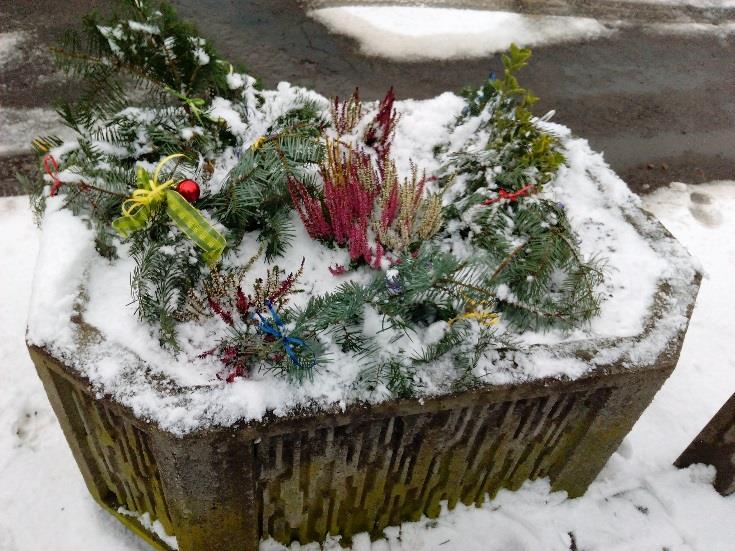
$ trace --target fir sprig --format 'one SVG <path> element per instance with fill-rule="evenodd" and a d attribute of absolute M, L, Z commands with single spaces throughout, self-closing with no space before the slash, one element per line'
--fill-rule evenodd
<path fill-rule="evenodd" d="M 189 260 L 196 254 L 190 241 L 182 234 L 170 230 L 160 215 L 147 230 L 135 233 L 131 239 L 130 253 L 135 263 L 135 268 L 131 276 L 131 293 L 136 304 L 139 317 L 146 322 L 158 324 L 160 345 L 175 350 L 179 349 L 176 339 L 176 326 L 179 316 L 185 305 L 188 292 L 196 284 L 201 274 L 199 266 Z"/>
<path fill-rule="evenodd" d="M 479 357 L 471 366 L 462 368 L 462 377 L 467 369 L 472 371 L 489 345 L 483 344 L 483 351 L 479 352 L 477 346 L 481 339 L 485 344 L 489 338 L 496 346 L 508 346 L 508 340 L 491 328 L 479 328 L 479 332 L 485 335 L 484 339 L 469 338 L 470 333 L 478 329 L 478 323 L 465 320 L 450 323 L 474 301 L 493 302 L 494 296 L 482 286 L 491 274 L 491 265 L 480 258 L 472 262 L 463 262 L 448 253 L 441 252 L 436 245 L 429 242 L 424 244 L 415 257 L 411 257 L 395 267 L 402 282 L 403 292 L 396 296 L 383 277 L 376 277 L 367 285 L 350 282 L 345 283 L 335 292 L 312 298 L 303 309 L 294 308 L 289 315 L 295 322 L 295 331 L 301 335 L 315 336 L 323 333 L 328 335 L 343 351 L 364 366 L 361 383 L 374 390 L 382 385 L 393 393 L 402 396 L 412 395 L 419 390 L 421 369 L 442 359 L 445 355 Z M 378 345 L 376 339 L 362 332 L 366 307 L 373 308 L 382 319 L 382 331 L 391 331 L 397 336 L 415 334 L 417 330 L 437 322 L 447 322 L 447 332 L 438 343 L 426 347 L 421 353 L 408 357 L 397 348 L 392 352 Z"/>
<path fill-rule="evenodd" d="M 291 209 L 288 188 L 288 179 L 297 178 L 303 181 L 312 181 L 316 167 L 323 157 L 324 147 L 318 138 L 322 122 L 313 107 L 308 104 L 290 111 L 277 120 L 267 135 L 242 153 L 238 162 L 228 175 L 220 191 L 202 204 L 206 208 L 210 208 L 216 218 L 239 235 L 247 231 L 259 230 L 259 240 L 264 244 L 266 259 L 271 259 L 282 254 L 294 236 L 294 232 L 289 215 Z"/>
<path fill-rule="evenodd" d="M 223 122 L 208 115 L 209 104 L 216 97 L 231 100 L 244 119 L 247 112 L 242 85 L 231 86 L 232 66 L 220 58 L 209 42 L 199 36 L 192 25 L 178 18 L 170 6 L 157 6 L 141 0 L 123 0 L 119 6 L 119 12 L 106 22 L 94 13 L 86 18 L 81 32 L 69 31 L 54 50 L 59 66 L 80 80 L 81 96 L 76 103 L 59 105 L 58 112 L 65 124 L 76 133 L 75 140 L 66 143 L 54 136 L 34 140 L 34 147 L 39 156 L 51 156 L 64 174 L 59 192 L 67 208 L 86 218 L 96 231 L 98 252 L 108 257 L 114 256 L 119 237 L 112 231 L 111 222 L 120 215 L 122 202 L 136 189 L 136 166 L 142 162 L 155 163 L 168 154 L 185 153 L 187 161 L 176 167 L 178 174 L 195 175 L 201 160 L 206 167 L 228 147 L 237 144 L 237 138 Z M 137 265 L 131 277 L 131 289 L 141 320 L 160 325 L 161 342 L 175 348 L 175 320 L 187 291 L 196 284 L 203 261 L 197 254 L 190 254 L 178 231 L 164 220 L 156 219 L 146 230 L 131 237 L 131 253 Z M 43 179 L 25 181 L 32 192 L 32 202 L 41 211 L 44 207 L 47 188 Z"/>
<path fill-rule="evenodd" d="M 121 111 L 129 102 L 125 88 L 132 82 L 140 90 L 146 93 L 145 104 L 172 101 L 182 104 L 192 124 L 199 120 L 196 116 L 196 98 L 206 101 L 215 96 L 235 98 L 227 82 L 230 65 L 220 58 L 210 42 L 200 37 L 193 25 L 179 18 L 171 7 L 165 4 L 158 6 L 139 0 L 125 0 L 119 3 L 120 11 L 107 21 L 102 21 L 95 12 L 84 18 L 82 32 L 70 31 L 66 33 L 59 47 L 53 49 L 60 67 L 82 78 L 85 84 L 81 104 L 100 118 Z"/>

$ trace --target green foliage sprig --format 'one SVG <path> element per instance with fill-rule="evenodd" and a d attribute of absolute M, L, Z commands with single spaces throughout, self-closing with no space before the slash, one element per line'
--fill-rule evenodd
<path fill-rule="evenodd" d="M 462 94 L 467 104 L 457 124 L 461 125 L 472 119 L 479 120 L 476 133 L 488 132 L 488 139 L 481 153 L 455 153 L 452 157 L 452 178 L 462 174 L 466 175 L 467 198 L 455 207 L 454 213 L 469 208 L 487 198 L 487 194 L 474 192 L 485 192 L 488 183 L 483 171 L 494 171 L 493 184 L 497 187 L 510 191 L 518 190 L 530 182 L 539 190 L 552 179 L 565 160 L 556 137 L 538 128 L 530 108 L 539 100 L 533 93 L 521 86 L 515 73 L 527 65 L 531 55 L 530 49 L 520 48 L 513 44 L 507 54 L 502 55 L 504 74 L 501 80 L 492 75 L 480 89 L 466 88 Z"/>
<path fill-rule="evenodd" d="M 539 127 L 529 108 L 539 99 L 520 85 L 515 73 L 527 65 L 532 51 L 512 45 L 508 53 L 502 56 L 504 75 L 500 80 L 492 76 L 481 88 L 464 90 L 466 105 L 457 125 L 475 125 L 477 135 L 487 135 L 487 140 L 471 151 L 448 152 L 442 171 L 441 182 L 454 200 L 445 209 L 445 217 L 462 222 L 458 233 L 489 254 L 496 267 L 484 284 L 495 294 L 499 310 L 505 319 L 520 330 L 559 326 L 567 329 L 580 325 L 598 313 L 601 299 L 597 289 L 603 278 L 602 263 L 598 258 L 585 259 L 579 250 L 578 241 L 571 228 L 563 205 L 535 197 L 555 176 L 565 160 L 558 138 Z M 498 191 L 512 192 L 524 189 L 531 192 L 513 200 L 503 200 Z"/>
<path fill-rule="evenodd" d="M 193 26 L 179 19 L 171 8 L 165 5 L 155 9 L 151 4 L 137 0 L 120 1 L 121 11 L 108 21 L 101 21 L 97 14 L 85 17 L 82 31 L 68 31 L 54 52 L 58 65 L 80 82 L 81 93 L 78 102 L 59 105 L 58 112 L 64 123 L 76 133 L 75 143 L 69 143 L 57 155 L 63 170 L 77 178 L 66 178 L 63 190 L 67 204 L 77 214 L 84 214 L 98 229 L 101 250 L 112 252 L 109 225 L 129 191 L 135 187 L 135 164 L 140 161 L 155 163 L 162 157 L 174 153 L 185 153 L 189 159 L 212 158 L 227 146 L 236 144 L 236 138 L 221 121 L 202 115 L 213 98 L 240 99 L 243 90 L 230 88 L 227 81 L 232 67 L 219 57 L 211 45 L 197 34 Z M 34 139 L 34 148 L 41 157 L 64 143 L 57 136 Z M 43 180 L 29 183 L 37 210 L 43 210 Z"/>
<path fill-rule="evenodd" d="M 197 257 L 193 245 L 183 234 L 170 231 L 163 216 L 158 216 L 147 230 L 132 234 L 130 253 L 136 265 L 131 275 L 131 292 L 136 305 L 139 318 L 144 321 L 158 326 L 160 345 L 173 350 L 179 350 L 176 338 L 176 328 L 179 313 L 185 305 L 187 294 L 201 277 L 201 267 L 190 260 Z"/>
<path fill-rule="evenodd" d="M 489 253 L 497 264 L 486 285 L 495 292 L 504 319 L 519 329 L 558 327 L 572 329 L 599 313 L 600 297 L 597 289 L 603 278 L 603 262 L 598 258 L 584 259 L 579 249 L 578 241 L 570 226 L 563 206 L 551 201 L 540 199 L 529 199 L 525 204 L 505 209 L 500 206 L 489 207 L 474 220 L 480 227 L 474 239 L 475 243 Z"/>
<path fill-rule="evenodd" d="M 54 52 L 61 68 L 81 79 L 84 84 L 81 99 L 76 106 L 83 109 L 77 116 L 110 117 L 129 105 L 128 91 L 132 84 L 144 105 L 175 105 L 183 107 L 191 126 L 205 122 L 201 116 L 205 104 L 216 96 L 231 99 L 239 97 L 237 91 L 230 88 L 227 78 L 232 66 L 220 58 L 211 43 L 198 35 L 194 26 L 178 17 L 172 7 L 162 4 L 158 6 L 139 0 L 125 0 L 119 4 L 120 11 L 106 21 L 102 21 L 97 13 L 93 13 L 84 18 L 82 32 L 68 31 Z"/>

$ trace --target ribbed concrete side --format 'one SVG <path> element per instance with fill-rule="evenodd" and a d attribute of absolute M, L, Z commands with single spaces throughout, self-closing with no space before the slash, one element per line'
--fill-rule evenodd
<path fill-rule="evenodd" d="M 399 400 L 372 406 L 353 406 L 342 412 L 316 410 L 225 429 L 206 429 L 179 438 L 137 418 L 128 409 L 108 399 L 96 397 L 82 378 L 41 349 L 30 347 L 32 357 L 88 487 L 96 501 L 158 549 L 169 549 L 162 539 L 129 515 L 148 513 L 168 534 L 176 536 L 181 551 L 256 551 L 260 540 L 271 537 L 282 543 L 322 541 L 328 534 L 341 536 L 344 544 L 361 531 L 380 538 L 384 527 L 439 515 L 443 500 L 452 508 L 459 502 L 477 505 L 503 488 L 518 489 L 526 480 L 548 477 L 554 490 L 566 490 L 572 498 L 583 494 L 674 368 L 680 340 L 659 364 L 638 369 L 603 371 L 575 381 L 545 380 L 504 387 L 488 387 L 423 401 Z"/>

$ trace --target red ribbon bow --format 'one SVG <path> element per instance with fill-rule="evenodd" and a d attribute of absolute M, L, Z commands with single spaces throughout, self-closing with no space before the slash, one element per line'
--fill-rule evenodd
<path fill-rule="evenodd" d="M 508 200 L 512 201 L 517 199 L 520 197 L 528 194 L 530 190 L 532 190 L 534 186 L 533 184 L 529 184 L 514 192 L 509 192 L 504 189 L 499 189 L 499 197 L 491 198 L 486 200 L 481 204 L 485 205 L 489 205 L 498 202 L 502 200 Z"/>

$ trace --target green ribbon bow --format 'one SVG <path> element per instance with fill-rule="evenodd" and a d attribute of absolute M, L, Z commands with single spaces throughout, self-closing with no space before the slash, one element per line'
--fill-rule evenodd
<path fill-rule="evenodd" d="M 145 227 L 151 215 L 161 204 L 165 203 L 167 214 L 180 230 L 200 248 L 204 251 L 203 256 L 209 265 L 216 265 L 226 245 L 226 240 L 197 209 L 192 206 L 185 198 L 172 188 L 174 180 L 170 179 L 163 183 L 157 181 L 163 166 L 173 159 L 184 156 L 183 154 L 174 154 L 163 159 L 157 166 L 151 177 L 143 167 L 138 167 L 137 178 L 138 187 L 129 198 L 122 203 L 122 215 L 113 221 L 112 226 L 124 238 Z"/>

